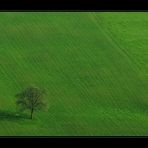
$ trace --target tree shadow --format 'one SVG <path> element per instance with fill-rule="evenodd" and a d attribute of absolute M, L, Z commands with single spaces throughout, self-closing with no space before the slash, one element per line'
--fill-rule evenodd
<path fill-rule="evenodd" d="M 19 114 L 16 112 L 2 111 L 0 111 L 0 122 L 2 120 L 15 121 L 26 119 L 28 119 L 28 116 L 24 114 Z"/>

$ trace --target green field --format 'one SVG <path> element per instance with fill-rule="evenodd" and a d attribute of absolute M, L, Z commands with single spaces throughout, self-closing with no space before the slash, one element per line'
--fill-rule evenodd
<path fill-rule="evenodd" d="M 39 136 L 43 135 L 54 136 L 75 136 L 79 135 L 94 136 L 111 136 L 115 135 L 119 136 L 126 135 L 148 135 L 148 13 L 127 12 L 107 12 L 90 13 L 88 12 L 50 12 L 46 13 L 32 12 L 19 12 L 11 13 L 1 12 L 0 15 L 0 136 L 19 136 L 32 135 Z M 14 116 L 18 113 L 15 102 L 16 101 L 15 94 L 19 92 L 30 85 L 34 85 L 41 88 L 45 88 L 47 91 L 46 99 L 48 100 L 49 107 L 48 111 L 35 112 L 34 120 Z"/>

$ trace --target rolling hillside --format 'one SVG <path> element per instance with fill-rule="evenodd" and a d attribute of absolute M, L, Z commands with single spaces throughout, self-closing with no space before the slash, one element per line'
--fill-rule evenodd
<path fill-rule="evenodd" d="M 37 136 L 46 135 L 50 136 L 57 135 L 66 135 L 70 136 L 77 135 L 87 135 L 91 136 L 96 135 L 100 136 L 104 135 L 108 136 L 117 135 L 148 135 L 148 94 L 147 96 L 148 87 L 148 13 L 114 13 L 100 12 L 96 13 L 64 12 L 35 13 L 35 12 L 26 13 L 22 12 L 16 13 L 5 13 L 0 13 L 0 93 L 0 135 L 33 135 Z M 21 117 L 16 118 L 17 113 L 14 95 L 30 85 L 34 85 L 47 90 L 47 96 L 49 107 L 48 111 L 44 112 L 36 112 L 33 120 L 26 119 Z"/>

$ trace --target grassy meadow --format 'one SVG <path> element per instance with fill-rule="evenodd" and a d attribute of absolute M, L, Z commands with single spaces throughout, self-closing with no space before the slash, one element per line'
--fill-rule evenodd
<path fill-rule="evenodd" d="M 0 15 L 0 135 L 3 136 L 92 136 L 107 136 L 148 135 L 148 13 L 128 12 L 51 12 L 1 12 Z M 30 85 L 34 85 L 41 88 L 45 88 L 47 91 L 46 99 L 48 100 L 49 107 L 47 111 L 35 112 L 33 121 L 25 118 L 17 111 L 15 94 L 19 92 Z"/>

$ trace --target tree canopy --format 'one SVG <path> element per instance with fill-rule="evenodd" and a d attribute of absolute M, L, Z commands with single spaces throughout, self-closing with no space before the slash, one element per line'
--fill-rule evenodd
<path fill-rule="evenodd" d="M 45 109 L 47 104 L 46 103 L 44 97 L 45 93 L 46 95 L 45 90 L 40 89 L 36 87 L 29 87 L 27 88 L 21 92 L 15 95 L 15 96 L 17 99 L 16 103 L 20 110 L 30 110 L 30 116 L 31 120 L 33 118 L 33 114 L 35 110 L 40 110 Z"/>

